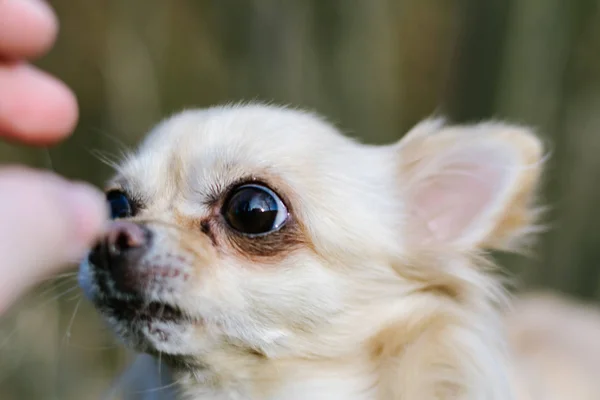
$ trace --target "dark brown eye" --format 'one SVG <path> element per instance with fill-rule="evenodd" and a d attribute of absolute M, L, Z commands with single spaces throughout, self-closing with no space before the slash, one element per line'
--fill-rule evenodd
<path fill-rule="evenodd" d="M 123 192 L 116 190 L 107 193 L 106 197 L 109 204 L 110 211 L 112 219 L 117 219 L 131 217 L 133 214 L 133 208 L 131 202 L 127 196 Z"/>
<path fill-rule="evenodd" d="M 260 185 L 248 184 L 237 188 L 228 199 L 223 208 L 222 212 L 226 221 L 231 228 L 241 233 L 249 235 L 256 235 L 265 234 L 276 230 L 283 226 L 287 220 L 289 215 L 287 209 L 279 197 L 271 190 L 266 187 Z"/>

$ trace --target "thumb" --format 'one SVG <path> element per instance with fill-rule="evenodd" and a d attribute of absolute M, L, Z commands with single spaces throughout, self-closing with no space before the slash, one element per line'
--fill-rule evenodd
<path fill-rule="evenodd" d="M 71 183 L 53 174 L 19 167 L 0 169 L 0 313 L 6 308 L 31 286 L 68 265 L 80 261 L 89 248 L 100 234 L 107 212 L 104 199 L 101 193 L 90 186 Z"/>

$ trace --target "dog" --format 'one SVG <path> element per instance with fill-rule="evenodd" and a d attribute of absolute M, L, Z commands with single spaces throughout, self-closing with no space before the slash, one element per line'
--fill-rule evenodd
<path fill-rule="evenodd" d="M 537 134 L 527 127 L 495 121 L 454 126 L 439 118 L 424 119 L 394 144 L 369 146 L 345 135 L 319 115 L 299 109 L 250 103 L 182 111 L 161 121 L 120 165 L 105 189 L 114 221 L 80 267 L 79 278 L 83 291 L 125 347 L 151 356 L 169 370 L 174 399 L 337 400 L 483 400 L 540 400 L 524 377 L 508 331 L 505 314 L 510 301 L 501 271 L 490 261 L 489 251 L 520 251 L 537 231 L 540 208 L 537 199 L 545 158 L 544 146 Z"/>
<path fill-rule="evenodd" d="M 600 364 L 600 313 L 596 305 L 583 302 L 558 293 L 543 292 L 524 293 L 514 299 L 510 312 L 506 313 L 505 323 L 508 330 L 508 341 L 515 356 L 515 366 L 527 387 L 529 398 L 535 399 L 556 400 L 570 399 L 577 400 L 591 400 L 600 399 L 600 382 L 597 378 L 597 371 Z"/>

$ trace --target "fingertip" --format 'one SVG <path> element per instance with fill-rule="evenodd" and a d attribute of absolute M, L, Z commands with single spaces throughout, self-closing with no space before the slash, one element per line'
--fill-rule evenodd
<path fill-rule="evenodd" d="M 75 259 L 80 259 L 89 249 L 99 237 L 108 218 L 108 212 L 104 196 L 101 191 L 90 185 L 85 183 L 70 183 L 68 189 L 61 194 L 65 199 L 65 204 L 72 216 L 74 237 L 71 257 Z"/>
<path fill-rule="evenodd" d="M 3 262 L 27 265 L 34 264 L 39 258 L 52 265 L 62 264 L 78 257 L 72 253 L 79 253 L 86 250 L 102 231 L 104 224 L 108 217 L 108 211 L 102 192 L 93 186 L 85 183 L 73 183 L 56 174 L 21 166 L 11 166 L 0 168 L 0 213 L 0 252 L 4 257 Z M 31 251 L 24 250 L 30 245 Z"/>
<path fill-rule="evenodd" d="M 0 2 L 0 13 L 2 17 L 0 25 L 0 54 L 12 59 L 40 57 L 50 49 L 57 37 L 59 26 L 58 18 L 48 3 L 43 0 L 5 0 Z"/>
<path fill-rule="evenodd" d="M 74 131 L 79 116 L 77 100 L 73 92 L 62 82 L 44 72 L 26 64 L 16 64 L 8 66 L 0 66 L 0 87 L 4 88 L 0 94 L 0 136 L 4 136 L 10 139 L 22 141 L 34 145 L 51 145 L 63 139 Z"/>

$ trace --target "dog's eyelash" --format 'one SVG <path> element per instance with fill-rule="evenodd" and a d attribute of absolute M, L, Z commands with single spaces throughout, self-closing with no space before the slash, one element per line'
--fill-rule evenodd
<path fill-rule="evenodd" d="M 221 186 L 215 183 L 211 183 L 208 188 L 208 193 L 201 197 L 205 197 L 204 205 L 208 207 L 213 207 L 218 204 L 220 200 L 227 192 L 227 190 L 222 188 Z"/>

